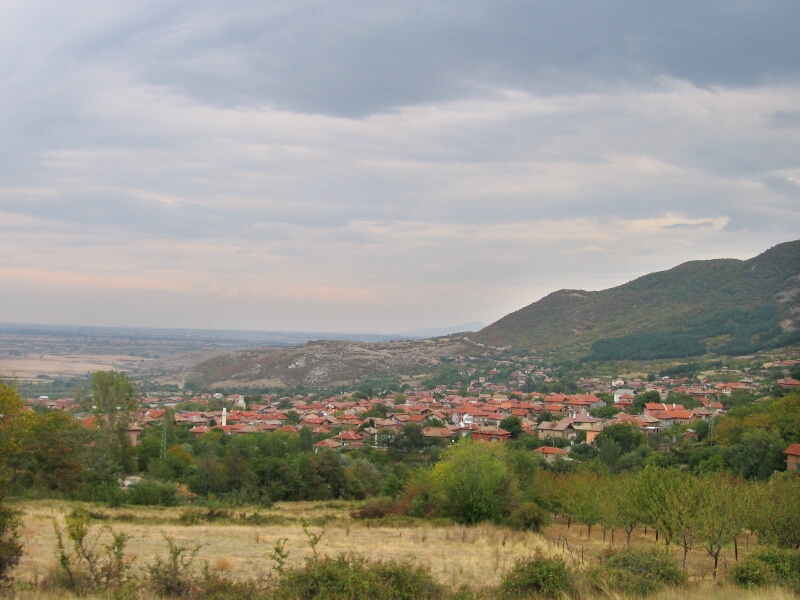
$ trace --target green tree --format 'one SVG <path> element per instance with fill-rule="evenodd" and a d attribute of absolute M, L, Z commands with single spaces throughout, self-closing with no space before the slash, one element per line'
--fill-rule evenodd
<path fill-rule="evenodd" d="M 505 455 L 507 451 L 503 445 L 464 439 L 443 452 L 440 461 L 433 469 L 430 475 L 434 500 L 438 505 L 441 513 L 463 524 L 474 524 L 488 520 L 499 522 L 511 512 L 517 500 L 517 487 L 516 482 L 507 464 Z"/>
<path fill-rule="evenodd" d="M 751 506 L 750 501 L 751 496 L 749 487 L 746 483 L 723 473 L 716 473 L 699 478 L 700 489 L 699 500 L 694 508 L 697 521 L 697 533 L 700 543 L 714 560 L 713 577 L 717 575 L 719 555 L 726 544 L 733 542 L 745 528 L 750 517 Z"/>
<path fill-rule="evenodd" d="M 7 461 L 9 457 L 20 450 L 22 441 L 30 424 L 30 414 L 23 410 L 24 404 L 16 388 L 8 384 L 0 378 L 0 500 L 1 502 L 8 484 L 4 481 L 7 476 Z"/>
<path fill-rule="evenodd" d="M 522 431 L 522 422 L 518 416 L 510 415 L 500 421 L 499 426 L 502 429 L 509 432 L 511 439 L 518 439 Z"/>
<path fill-rule="evenodd" d="M 595 442 L 598 448 L 602 449 L 603 444 L 608 441 L 612 441 L 617 443 L 622 454 L 630 453 L 645 441 L 645 435 L 641 430 L 634 426 L 623 423 L 619 423 L 606 426 L 596 438 Z"/>
<path fill-rule="evenodd" d="M 800 549 L 800 474 L 787 472 L 775 474 L 769 481 L 757 485 L 754 491 L 755 497 L 750 529 L 754 531 L 762 543 L 771 543 L 783 548 Z"/>
<path fill-rule="evenodd" d="M 119 422 L 127 423 L 128 413 L 136 407 L 137 394 L 134 382 L 124 373 L 116 371 L 97 371 L 92 374 L 91 383 L 94 404 L 97 408 L 97 412 L 102 416 L 103 427 L 108 431 L 112 430 Z"/>
<path fill-rule="evenodd" d="M 659 392 L 654 390 L 640 394 L 637 394 L 630 408 L 630 412 L 633 414 L 642 414 L 647 403 L 658 403 L 662 402 Z"/>

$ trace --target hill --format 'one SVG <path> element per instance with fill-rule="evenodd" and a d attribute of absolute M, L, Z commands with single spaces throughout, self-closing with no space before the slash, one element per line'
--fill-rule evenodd
<path fill-rule="evenodd" d="M 304 386 L 311 389 L 329 389 L 341 385 L 348 386 L 367 379 L 413 377 L 427 374 L 441 365 L 441 359 L 449 357 L 461 351 L 464 345 L 460 338 L 439 338 L 435 340 L 397 341 L 385 343 L 342 341 L 313 341 L 294 348 L 255 348 L 237 351 L 213 358 L 178 374 L 178 378 L 193 388 L 212 387 L 219 388 Z"/>
<path fill-rule="evenodd" d="M 470 340 L 493 346 L 509 346 L 542 350 L 572 350 L 596 360 L 628 359 L 677 358 L 702 354 L 711 351 L 723 354 L 740 354 L 800 342 L 800 240 L 778 245 L 749 260 L 724 259 L 688 262 L 666 271 L 649 274 L 620 286 L 602 291 L 560 290 L 503 318 L 470 336 Z"/>

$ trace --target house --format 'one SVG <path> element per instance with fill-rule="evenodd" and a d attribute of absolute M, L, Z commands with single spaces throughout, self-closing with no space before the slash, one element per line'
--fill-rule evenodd
<path fill-rule="evenodd" d="M 676 424 L 688 424 L 692 421 L 699 420 L 699 417 L 696 416 L 693 411 L 679 410 L 666 410 L 668 411 L 657 412 L 650 415 L 656 418 L 660 421 L 660 427 L 663 429 L 667 429 Z"/>
<path fill-rule="evenodd" d="M 343 448 L 354 448 L 363 446 L 363 437 L 359 434 L 351 430 L 346 430 L 333 437 L 333 439 L 341 443 Z"/>
<path fill-rule="evenodd" d="M 791 445 L 782 452 L 785 454 L 787 459 L 787 471 L 796 471 L 800 470 L 800 443 L 796 443 Z"/>
<path fill-rule="evenodd" d="M 556 421 L 544 421 L 538 425 L 538 434 L 540 439 L 549 438 L 574 439 L 577 435 L 577 431 L 574 425 L 576 419 L 569 417 Z"/>
<path fill-rule="evenodd" d="M 141 443 L 139 438 L 143 430 L 141 427 L 133 423 L 128 426 L 127 431 L 130 440 L 131 446 L 136 447 Z"/>
<path fill-rule="evenodd" d="M 554 462 L 556 458 L 560 458 L 564 460 L 571 460 L 569 457 L 569 452 L 560 448 L 550 447 L 545 446 L 534 450 L 533 452 L 544 459 L 546 462 L 550 463 Z"/>
<path fill-rule="evenodd" d="M 800 381 L 792 378 L 787 378 L 785 379 L 781 379 L 776 382 L 782 385 L 785 389 L 792 390 L 800 388 Z"/>
<path fill-rule="evenodd" d="M 447 428 L 427 427 L 422 430 L 423 437 L 429 438 L 450 439 L 454 434 L 454 432 Z"/>
<path fill-rule="evenodd" d="M 475 431 L 472 432 L 472 438 L 476 440 L 482 440 L 490 442 L 507 442 L 511 433 L 496 426 L 484 426 Z"/>
<path fill-rule="evenodd" d="M 343 444 L 333 439 L 325 439 L 313 445 L 315 454 L 321 450 L 326 448 L 335 449 L 339 449 Z"/>

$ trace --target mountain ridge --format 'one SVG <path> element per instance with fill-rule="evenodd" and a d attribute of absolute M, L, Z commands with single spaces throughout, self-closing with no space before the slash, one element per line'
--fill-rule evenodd
<path fill-rule="evenodd" d="M 542 350 L 568 349 L 577 352 L 591 352 L 593 344 L 599 340 L 676 331 L 699 319 L 707 319 L 731 310 L 751 312 L 762 306 L 773 306 L 776 313 L 767 319 L 766 313 L 758 317 L 764 322 L 777 320 L 783 332 L 788 333 L 800 329 L 800 308 L 796 305 L 800 290 L 800 239 L 777 245 L 749 260 L 721 259 L 689 261 L 665 271 L 647 274 L 622 285 L 599 291 L 567 289 L 555 291 L 540 300 L 507 315 L 494 323 L 470 336 L 471 340 L 493 346 L 509 346 Z M 735 318 L 748 320 L 747 314 L 736 313 Z"/>

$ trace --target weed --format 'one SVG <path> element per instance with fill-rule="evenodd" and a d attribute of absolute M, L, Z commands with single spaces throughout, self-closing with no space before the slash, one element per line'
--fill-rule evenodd
<path fill-rule="evenodd" d="M 90 513 L 83 508 L 77 508 L 65 517 L 67 537 L 72 544 L 72 549 L 68 551 L 61 531 L 55 518 L 53 522 L 56 539 L 56 554 L 67 587 L 76 594 L 99 590 L 105 591 L 122 589 L 130 580 L 129 572 L 131 564 L 124 559 L 125 549 L 130 537 L 124 533 L 116 533 L 110 528 L 105 528 L 111 538 L 110 542 L 101 544 L 102 553 L 97 549 L 100 533 L 90 534 Z"/>
<path fill-rule="evenodd" d="M 171 598 L 185 598 L 189 596 L 192 588 L 191 569 L 200 548 L 199 544 L 191 549 L 177 544 L 169 536 L 164 536 L 168 549 L 168 558 L 164 560 L 157 556 L 155 562 L 146 566 L 148 574 L 149 586 L 157 596 Z"/>

